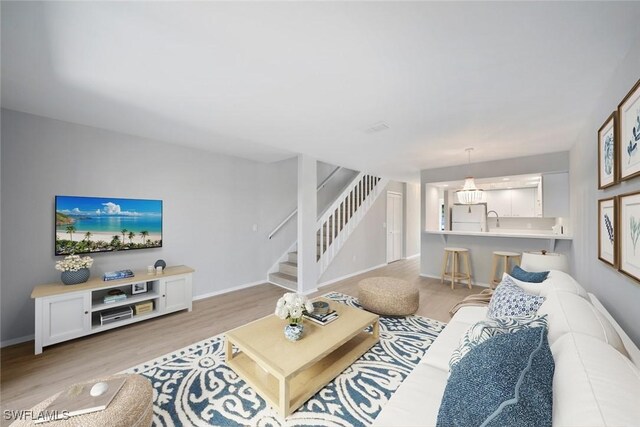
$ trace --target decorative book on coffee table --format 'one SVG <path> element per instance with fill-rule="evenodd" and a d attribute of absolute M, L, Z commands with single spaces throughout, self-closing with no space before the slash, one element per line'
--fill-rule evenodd
<path fill-rule="evenodd" d="M 314 322 L 321 325 L 325 325 L 332 322 L 338 318 L 338 314 L 335 310 L 331 310 L 325 314 L 319 314 L 314 312 L 310 313 L 303 314 L 305 318 Z"/>

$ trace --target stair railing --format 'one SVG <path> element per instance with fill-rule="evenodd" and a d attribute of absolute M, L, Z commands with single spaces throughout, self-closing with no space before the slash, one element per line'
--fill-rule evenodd
<path fill-rule="evenodd" d="M 386 184 L 381 178 L 363 173 L 359 173 L 318 220 L 316 227 L 318 274 L 322 274 L 344 244 L 351 233 L 375 201 Z"/>

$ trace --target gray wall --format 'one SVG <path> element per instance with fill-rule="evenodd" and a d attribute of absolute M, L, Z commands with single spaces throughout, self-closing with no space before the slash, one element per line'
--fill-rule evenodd
<path fill-rule="evenodd" d="M 317 196 L 317 212 L 319 218 L 324 212 L 335 200 L 346 187 L 356 176 L 359 172 L 346 168 L 342 168 L 327 182 L 323 188 L 318 191 Z M 338 166 L 319 161 L 317 163 L 317 183 L 318 185 Z"/>
<path fill-rule="evenodd" d="M 8 341 L 34 333 L 34 303 L 29 296 L 34 285 L 59 281 L 59 272 L 53 269 L 57 258 L 53 256 L 54 195 L 74 195 L 162 199 L 164 203 L 163 248 L 123 253 L 96 254 L 91 276 L 98 277 L 105 271 L 127 268 L 143 268 L 161 257 L 170 265 L 185 264 L 195 268 L 194 295 L 204 295 L 266 279 L 267 270 L 295 239 L 295 221 L 271 241 L 265 237 L 296 205 L 296 158 L 273 164 L 265 164 L 130 136 L 2 109 L 1 184 L 2 197 L 1 226 L 2 230 L 1 291 L 1 341 Z"/>
<path fill-rule="evenodd" d="M 594 293 L 636 344 L 640 346 L 640 285 L 635 281 L 625 276 L 598 260 L 597 219 L 597 200 L 629 192 L 640 190 L 640 179 L 636 178 L 619 184 L 605 190 L 597 190 L 597 130 L 640 77 L 640 38 L 617 70 L 586 123 L 570 153 L 571 164 L 570 179 L 571 206 L 574 234 L 573 257 L 575 278 L 590 291 Z"/>

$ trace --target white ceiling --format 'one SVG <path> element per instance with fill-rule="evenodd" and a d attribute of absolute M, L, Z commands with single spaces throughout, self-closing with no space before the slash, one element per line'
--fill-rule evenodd
<path fill-rule="evenodd" d="M 539 3 L 329 2 L 236 3 L 226 2 L 2 2 L 2 107 L 263 161 L 275 161 L 302 152 L 324 161 L 401 180 L 416 180 L 420 169 L 467 163 L 464 147 L 474 146 L 473 162 L 569 150 L 625 53 L 640 42 L 640 2 Z M 365 131 L 381 120 L 391 127 L 375 134 Z"/>

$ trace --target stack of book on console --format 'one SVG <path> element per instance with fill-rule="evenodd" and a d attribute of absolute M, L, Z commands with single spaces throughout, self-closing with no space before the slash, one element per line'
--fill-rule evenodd
<path fill-rule="evenodd" d="M 325 325 L 333 321 L 338 318 L 338 314 L 335 310 L 331 310 L 324 314 L 315 313 L 315 311 L 311 313 L 306 313 L 304 316 L 305 318 L 314 322 L 321 325 Z"/>
<path fill-rule="evenodd" d="M 106 281 L 117 280 L 127 278 L 134 277 L 134 273 L 130 270 L 126 269 L 128 270 L 122 270 L 104 273 L 103 280 Z"/>
<path fill-rule="evenodd" d="M 122 294 L 112 295 L 108 295 L 104 296 L 103 301 L 106 304 L 122 301 L 127 299 L 127 295 L 123 293 Z"/>

